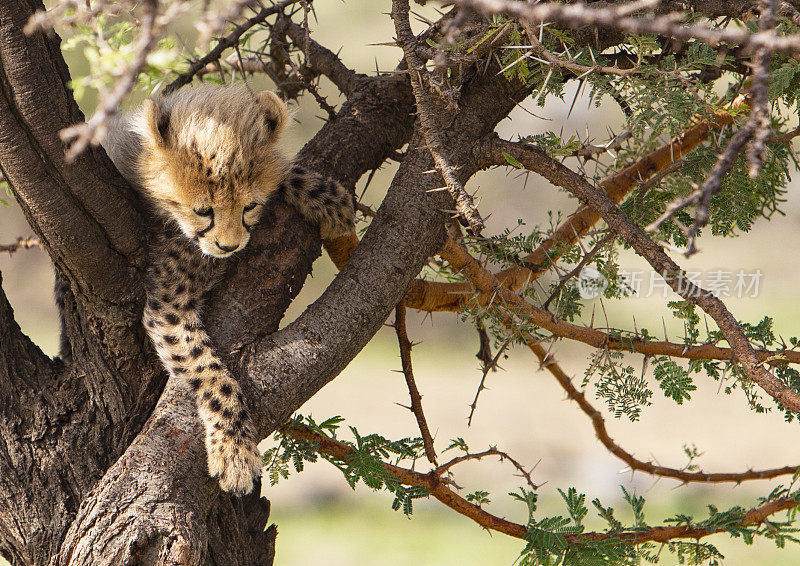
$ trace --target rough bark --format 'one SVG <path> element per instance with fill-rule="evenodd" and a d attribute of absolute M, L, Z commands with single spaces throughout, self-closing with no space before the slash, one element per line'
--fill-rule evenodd
<path fill-rule="evenodd" d="M 275 531 L 267 528 L 269 504 L 256 495 L 239 500 L 222 493 L 206 472 L 203 437 L 191 399 L 178 384 L 167 382 L 140 326 L 146 219 L 139 202 L 101 149 L 90 150 L 68 164 L 57 131 L 83 119 L 66 84 L 69 78 L 56 35 L 25 37 L 20 30 L 33 10 L 42 6 L 34 0 L 9 0 L 0 4 L 0 164 L 25 214 L 71 291 L 66 300 L 66 331 L 74 354 L 69 364 L 47 358 L 15 325 L 11 309 L 0 290 L 0 552 L 14 564 L 182 564 L 266 565 L 272 563 Z M 266 215 L 245 253 L 231 262 L 228 278 L 212 295 L 205 320 L 213 340 L 242 382 L 261 436 L 266 436 L 342 370 L 376 332 L 429 256 L 441 249 L 452 203 L 445 192 L 427 192 L 442 185 L 439 176 L 423 173 L 435 167 L 420 133 L 414 131 L 413 97 L 405 75 L 378 78 L 352 77 L 348 99 L 339 113 L 301 150 L 300 159 L 308 166 L 349 186 L 410 139 L 410 148 L 369 230 L 347 265 L 323 295 L 294 322 L 278 332 L 278 323 L 321 252 L 319 239 L 294 211 L 278 202 Z M 484 73 L 468 72 L 453 121 L 441 129 L 462 184 L 480 167 L 473 144 L 491 131 L 529 91 L 504 80 L 491 65 Z"/>
<path fill-rule="evenodd" d="M 206 475 L 201 432 L 190 399 L 177 384 L 167 383 L 139 325 L 143 295 L 140 279 L 146 238 L 145 219 L 137 199 L 100 149 L 90 151 L 68 164 L 57 131 L 83 118 L 66 85 L 69 78 L 56 35 L 25 37 L 20 30 L 36 5 L 31 2 L 7 2 L 0 6 L 0 162 L 21 207 L 71 290 L 66 299 L 66 329 L 74 355 L 69 365 L 48 358 L 19 331 L 4 295 L 0 301 L 0 550 L 14 564 L 271 564 L 275 530 L 266 530 L 269 504 L 255 495 L 239 501 L 225 495 Z M 230 266 L 230 276 L 210 301 L 207 323 L 216 342 L 242 376 L 261 431 L 264 436 L 339 372 L 373 335 L 428 256 L 436 252 L 444 239 L 446 196 L 424 192 L 437 181 L 419 173 L 429 168 L 427 152 L 415 150 L 415 158 L 403 165 L 375 222 L 351 263 L 321 299 L 288 328 L 275 333 L 282 314 L 301 287 L 320 248 L 312 229 L 287 207 L 278 203 L 254 238 L 247 253 Z M 404 77 L 359 80 L 337 119 L 327 124 L 300 154 L 306 164 L 349 185 L 410 139 L 414 122 L 413 98 Z M 472 141 L 493 128 L 522 95 L 490 76 L 473 78 L 477 88 L 464 99 L 467 108 L 455 147 L 468 156 Z"/>

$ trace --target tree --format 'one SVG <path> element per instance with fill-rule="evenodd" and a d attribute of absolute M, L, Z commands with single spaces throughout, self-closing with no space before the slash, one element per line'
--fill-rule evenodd
<path fill-rule="evenodd" d="M 797 105 L 800 3 L 699 1 L 558 3 L 533 4 L 511 0 L 458 0 L 418 36 L 410 29 L 408 0 L 393 0 L 391 15 L 404 56 L 396 71 L 369 76 L 352 71 L 307 32 L 311 1 L 286 0 L 267 6 L 241 1 L 202 14 L 200 42 L 217 36 L 210 51 L 186 64 L 154 64 L 148 54 L 181 51 L 168 43 L 169 24 L 189 7 L 189 2 L 60 3 L 46 14 L 38 2 L 7 1 L 0 6 L 0 164 L 11 191 L 68 289 L 63 308 L 70 358 L 51 360 L 20 331 L 5 295 L 0 295 L 0 491 L 0 551 L 12 564 L 272 564 L 276 530 L 268 528 L 269 502 L 255 494 L 236 501 L 205 474 L 202 433 L 190 398 L 178 383 L 167 382 L 140 325 L 148 219 L 131 189 L 99 147 L 107 119 L 125 97 L 142 83 L 172 89 L 218 74 L 265 72 L 287 98 L 310 92 L 330 119 L 299 153 L 306 165 L 349 186 L 390 158 L 402 162 L 377 213 L 361 207 L 370 224 L 355 251 L 348 240 L 325 244 L 341 272 L 324 294 L 293 323 L 278 331 L 278 323 L 321 250 L 315 230 L 279 201 L 210 299 L 206 322 L 213 339 L 245 390 L 261 436 L 277 431 L 282 443 L 266 455 L 267 473 L 274 480 L 320 456 L 340 467 L 348 481 L 391 491 L 397 507 L 410 512 L 414 498 L 431 496 L 483 526 L 523 540 L 523 564 L 625 563 L 658 558 L 661 542 L 689 563 L 715 562 L 720 554 L 703 538 L 716 532 L 792 542 L 798 466 L 740 472 L 704 472 L 691 465 L 677 470 L 634 458 L 608 434 L 603 417 L 584 390 L 591 383 L 613 413 L 635 419 L 657 385 L 677 403 L 690 401 L 695 373 L 717 379 L 730 372 L 755 410 L 780 409 L 791 422 L 800 410 L 797 340 L 783 343 L 774 336 L 768 316 L 755 325 L 737 321 L 720 298 L 692 280 L 668 251 L 695 254 L 702 231 L 727 236 L 779 211 L 793 158 L 789 120 Z M 713 510 L 706 520 L 677 515 L 664 526 L 647 525 L 639 495 L 626 493 L 635 522 L 624 526 L 600 500 L 592 503 L 608 528 L 587 531 L 585 497 L 573 488 L 562 492 L 568 514 L 547 518 L 536 511 L 536 487 L 527 468 L 496 448 L 474 453 L 458 438 L 449 447 L 464 453 L 446 462 L 434 447 L 414 379 L 405 319 L 405 309 L 460 312 L 480 328 L 485 377 L 512 344 L 528 348 L 592 422 L 598 440 L 635 471 L 690 482 L 733 482 L 790 476 L 750 509 Z M 392 313 L 419 438 L 395 441 L 355 431 L 352 443 L 334 436 L 339 418 L 319 423 L 292 414 L 344 368 Z M 536 173 L 580 199 L 580 207 L 551 228 L 485 235 L 482 214 L 464 186 L 478 170 L 498 166 Z M 601 330 L 573 323 L 589 295 L 622 300 L 631 292 L 616 259 L 621 248 L 632 248 L 682 298 L 667 305 L 687 329 L 683 342 L 661 341 L 642 328 Z M 564 136 L 557 132 L 510 142 L 493 133 L 497 124 L 530 95 L 543 106 L 570 81 L 578 81 L 599 104 L 616 104 L 626 115 L 627 129 L 605 141 Z M 492 456 L 509 460 L 527 481 L 516 495 L 530 513 L 520 524 L 490 514 L 484 491 L 460 496 L 448 476 L 458 463 Z M 107 26 L 95 68 L 85 81 L 72 81 L 52 26 Z M 560 338 L 595 345 L 583 385 L 577 386 L 552 357 L 549 346 Z M 102 95 L 95 114 L 85 123 L 71 88 L 98 87 Z M 334 109 L 315 88 L 323 75 L 348 99 Z M 651 378 L 640 377 L 624 354 L 644 356 Z M 558 275 L 548 288 L 532 284 L 546 271 Z M 427 474 L 410 465 L 424 457 L 431 466 Z M 424 268 L 440 279 L 417 277 Z M 703 331 L 700 310 L 711 320 Z"/>

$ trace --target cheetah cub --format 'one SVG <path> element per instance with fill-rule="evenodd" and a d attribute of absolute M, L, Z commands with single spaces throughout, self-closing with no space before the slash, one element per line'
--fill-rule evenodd
<path fill-rule="evenodd" d="M 204 427 L 209 471 L 224 490 L 243 495 L 251 491 L 261 472 L 261 456 L 257 447 L 259 439 L 249 416 L 240 385 L 223 364 L 204 329 L 201 316 L 203 295 L 219 280 L 225 267 L 223 260 L 245 247 L 267 201 L 277 192 L 308 219 L 319 224 L 323 239 L 336 238 L 354 232 L 354 198 L 343 186 L 291 163 L 279 149 L 279 138 L 288 118 L 285 104 L 272 92 L 251 93 L 245 86 L 222 87 L 203 86 L 181 90 L 169 96 L 146 101 L 140 110 L 117 119 L 107 136 L 106 149 L 121 172 L 138 190 L 162 221 L 149 251 L 146 304 L 142 321 L 160 359 L 173 378 L 185 380 L 194 395 Z"/>

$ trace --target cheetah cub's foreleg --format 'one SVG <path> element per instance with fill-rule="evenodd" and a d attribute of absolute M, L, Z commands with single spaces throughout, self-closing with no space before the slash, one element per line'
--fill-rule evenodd
<path fill-rule="evenodd" d="M 352 193 L 339 183 L 331 179 L 326 178 L 315 172 L 295 164 L 291 169 L 286 179 L 280 184 L 279 189 L 285 201 L 294 207 L 306 218 L 320 225 L 320 234 L 323 239 L 330 240 L 355 232 L 355 199 Z"/>
<path fill-rule="evenodd" d="M 220 263 L 191 249 L 192 244 L 183 238 L 162 241 L 153 252 L 148 273 L 148 300 L 145 307 L 143 323 L 161 360 L 172 376 L 186 382 L 194 393 L 199 414 L 204 426 L 209 472 L 212 477 L 218 477 L 222 490 L 244 495 L 250 492 L 261 473 L 262 460 L 257 445 L 257 436 L 246 407 L 240 386 L 213 351 L 211 341 L 203 328 L 200 315 L 203 294 L 214 285 L 219 274 Z"/>

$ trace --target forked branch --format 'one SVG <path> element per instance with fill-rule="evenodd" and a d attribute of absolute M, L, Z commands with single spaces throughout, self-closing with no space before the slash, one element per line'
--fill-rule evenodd
<path fill-rule="evenodd" d="M 424 487 L 435 498 L 450 508 L 472 520 L 484 528 L 524 540 L 529 530 L 526 526 L 496 516 L 456 494 L 436 472 L 426 474 L 384 462 L 381 467 L 403 485 Z M 591 532 L 563 535 L 569 544 L 579 544 L 583 541 L 619 540 L 632 545 L 650 541 L 663 542 L 679 538 L 699 539 L 723 531 L 722 528 L 710 529 L 689 525 L 654 527 L 629 531 Z M 315 444 L 318 451 L 344 463 L 355 454 L 355 450 L 349 445 L 302 425 L 293 424 L 280 429 L 283 433 Z M 781 497 L 758 506 L 746 512 L 738 525 L 745 526 L 761 524 L 772 514 L 795 507 L 800 503 L 792 497 Z"/>
<path fill-rule="evenodd" d="M 719 298 L 690 281 L 680 267 L 628 217 L 619 208 L 609 197 L 581 176 L 547 155 L 527 145 L 498 141 L 499 145 L 526 167 L 534 167 L 553 183 L 563 187 L 596 211 L 611 229 L 649 263 L 656 272 L 662 275 L 669 286 L 684 299 L 698 306 L 714 320 L 731 347 L 737 361 L 741 364 L 747 375 L 776 401 L 792 411 L 800 412 L 800 395 L 767 370 L 747 338 L 738 322 Z"/>
<path fill-rule="evenodd" d="M 576 389 L 567 375 L 541 345 L 539 339 L 524 331 L 519 332 L 519 323 L 515 321 L 515 317 L 526 303 L 522 298 L 504 288 L 497 279 L 474 258 L 456 240 L 451 237 L 441 253 L 449 262 L 467 276 L 478 290 L 496 297 L 495 308 L 507 329 L 514 335 L 518 334 L 530 350 L 537 356 L 544 367 L 555 377 L 570 399 L 576 402 L 584 413 L 591 419 L 597 437 L 610 452 L 621 459 L 633 469 L 657 476 L 674 478 L 686 482 L 740 482 L 749 480 L 766 479 L 794 473 L 799 466 L 789 466 L 765 470 L 728 473 L 717 473 L 695 472 L 660 466 L 639 460 L 619 446 L 607 432 L 602 414 L 589 403 L 584 394 Z"/>
<path fill-rule="evenodd" d="M 714 130 L 718 130 L 733 123 L 732 113 L 746 105 L 747 97 L 739 97 L 724 108 L 715 113 L 712 119 L 699 118 L 688 129 L 634 163 L 613 174 L 600 185 L 610 199 L 618 203 L 635 188 L 653 179 L 671 167 L 708 138 Z M 583 204 L 531 253 L 522 259 L 519 264 L 497 273 L 498 279 L 510 289 L 518 291 L 539 277 L 558 260 L 567 248 L 588 231 L 600 220 L 600 216 L 590 207 Z M 408 307 L 430 311 L 458 311 L 473 295 L 472 286 L 464 283 L 445 283 L 416 280 L 409 290 L 405 302 Z M 506 148 L 503 142 L 493 135 L 476 147 L 477 158 L 484 168 L 508 165 L 505 155 Z M 547 174 L 546 161 L 542 152 L 543 160 L 533 160 L 527 164 L 529 170 L 540 174 L 556 186 L 560 186 L 557 178 Z M 489 300 L 483 296 L 480 301 L 484 304 Z"/>

